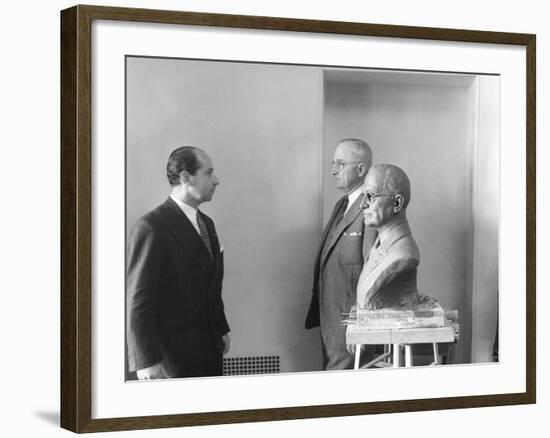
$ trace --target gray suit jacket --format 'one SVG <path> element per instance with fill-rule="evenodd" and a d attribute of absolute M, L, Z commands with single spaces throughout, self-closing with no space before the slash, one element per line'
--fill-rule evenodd
<path fill-rule="evenodd" d="M 369 251 L 376 237 L 376 231 L 364 227 L 362 211 L 360 207 L 362 196 L 359 197 L 349 209 L 334 231 L 330 233 L 332 224 L 345 198 L 340 199 L 336 204 L 332 214 L 324 230 L 316 259 L 311 303 L 306 320 L 305 328 L 311 328 L 321 325 L 321 332 L 326 346 L 345 346 L 345 327 L 342 322 L 344 312 L 349 312 L 351 307 L 356 301 L 356 287 L 365 256 Z"/>

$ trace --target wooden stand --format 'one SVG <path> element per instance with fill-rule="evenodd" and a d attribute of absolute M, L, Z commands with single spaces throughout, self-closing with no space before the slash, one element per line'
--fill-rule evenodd
<path fill-rule="evenodd" d="M 405 367 L 409 367 L 413 366 L 412 352 L 412 345 L 431 343 L 433 347 L 434 361 L 429 365 L 435 365 L 439 363 L 438 343 L 443 343 L 454 342 L 455 338 L 455 331 L 447 319 L 445 327 L 425 328 L 393 329 L 374 329 L 366 328 L 357 324 L 349 324 L 346 333 L 346 344 L 356 344 L 354 369 L 359 369 L 361 349 L 361 345 L 385 345 L 384 353 L 368 363 L 362 368 L 368 368 L 373 366 L 392 357 L 391 367 L 401 367 L 401 350 L 404 349 L 405 361 Z"/>

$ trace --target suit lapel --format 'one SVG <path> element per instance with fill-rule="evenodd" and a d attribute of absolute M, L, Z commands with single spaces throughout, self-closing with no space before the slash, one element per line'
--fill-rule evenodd
<path fill-rule="evenodd" d="M 335 219 L 344 201 L 345 197 L 342 197 L 337 201 L 330 217 L 322 233 L 321 239 L 316 259 L 314 278 L 317 279 L 319 274 L 319 268 L 320 268 L 324 245 L 330 230 Z"/>
<path fill-rule="evenodd" d="M 363 195 L 360 195 L 355 201 L 344 216 L 340 222 L 337 226 L 332 236 L 331 240 L 326 242 L 327 247 L 323 252 L 325 256 L 320 262 L 320 264 L 322 267 L 328 255 L 344 231 L 357 217 L 360 214 L 361 210 L 360 206 L 362 201 Z M 343 203 L 343 197 L 342 200 Z"/>
<path fill-rule="evenodd" d="M 329 232 L 332 227 L 332 224 L 344 202 L 345 196 L 342 196 L 336 203 L 325 228 L 321 237 L 321 246 L 319 249 L 319 258 L 321 257 L 321 253 L 325 244 Z"/>
<path fill-rule="evenodd" d="M 213 259 L 210 260 L 213 262 L 212 268 L 212 272 L 210 284 L 208 290 L 210 292 L 213 286 L 217 284 L 216 279 L 223 271 L 220 270 L 220 266 L 222 262 L 222 255 L 220 251 L 220 247 L 218 238 L 214 228 L 214 225 L 211 219 L 202 214 L 202 212 L 199 212 L 202 216 L 206 225 L 209 234 L 212 251 L 212 255 Z"/>
<path fill-rule="evenodd" d="M 379 244 L 379 236 L 374 243 L 370 250 L 367 258 L 365 262 L 365 265 L 367 269 L 367 272 L 369 272 L 377 266 L 386 254 L 386 250 Z"/>
<path fill-rule="evenodd" d="M 211 220 L 201 212 L 199 211 L 202 217 L 207 229 L 209 235 L 212 254 L 214 264 L 217 264 L 220 254 L 220 248 L 216 233 L 213 224 L 212 220 Z M 202 243 L 202 238 L 201 241 Z"/>
<path fill-rule="evenodd" d="M 176 203 L 170 197 L 164 204 L 168 213 L 166 224 L 170 232 L 176 240 L 191 257 L 197 260 L 200 266 L 204 269 L 208 271 L 212 268 L 212 260 L 205 245 L 194 226 Z"/>
<path fill-rule="evenodd" d="M 327 224 L 323 232 L 321 240 L 321 247 L 324 246 L 326 239 L 334 221 L 344 202 L 345 198 L 345 196 L 338 200 L 335 206 Z"/>

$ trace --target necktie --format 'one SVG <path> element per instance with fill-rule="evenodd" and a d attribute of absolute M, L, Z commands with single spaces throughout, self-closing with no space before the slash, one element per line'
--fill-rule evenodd
<path fill-rule="evenodd" d="M 349 202 L 349 198 L 346 196 L 345 196 L 340 209 L 339 210 L 338 214 L 334 222 L 334 226 L 338 225 L 344 216 Z"/>
<path fill-rule="evenodd" d="M 199 226 L 201 239 L 202 239 L 209 253 L 211 258 L 213 258 L 212 249 L 210 238 L 207 229 L 206 225 L 200 213 L 197 210 L 197 222 Z"/>

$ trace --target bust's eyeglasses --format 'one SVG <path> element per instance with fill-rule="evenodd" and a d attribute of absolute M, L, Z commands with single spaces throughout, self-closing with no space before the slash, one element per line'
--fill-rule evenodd
<path fill-rule="evenodd" d="M 363 200 L 361 204 L 361 208 L 365 209 L 369 205 L 373 203 L 377 197 L 391 196 L 395 196 L 399 194 L 400 193 L 378 193 L 378 194 L 371 192 L 365 192 L 365 194 Z"/>
<path fill-rule="evenodd" d="M 336 161 L 332 161 L 332 163 L 331 164 L 333 169 L 335 168 L 339 171 L 343 170 L 347 165 L 363 163 L 363 161 L 354 161 L 350 162 Z"/>

